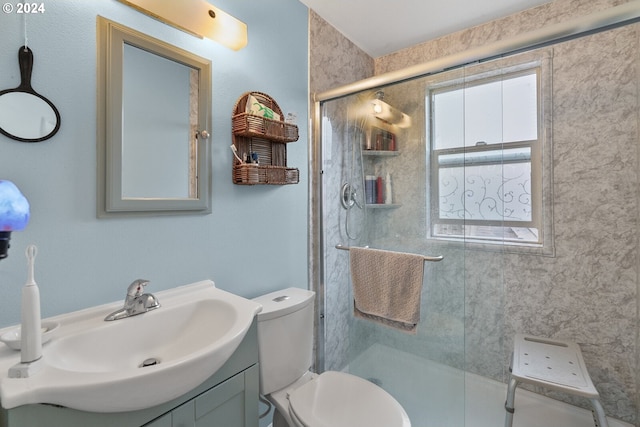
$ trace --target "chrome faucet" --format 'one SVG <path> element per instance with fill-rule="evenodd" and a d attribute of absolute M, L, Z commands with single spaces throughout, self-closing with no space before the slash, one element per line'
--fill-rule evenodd
<path fill-rule="evenodd" d="M 150 281 L 142 279 L 137 279 L 129 285 L 125 299 L 123 308 L 117 310 L 105 317 L 104 321 L 112 321 L 144 313 L 160 307 L 160 303 L 155 296 L 149 293 L 143 293 L 144 288 Z"/>

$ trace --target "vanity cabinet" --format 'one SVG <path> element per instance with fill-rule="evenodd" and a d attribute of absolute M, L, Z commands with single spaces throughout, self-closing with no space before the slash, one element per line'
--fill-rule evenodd
<path fill-rule="evenodd" d="M 258 370 L 256 365 L 246 372 L 240 373 L 185 403 L 157 419 L 145 425 L 145 427 L 245 427 L 256 425 L 253 412 L 247 410 L 246 403 L 251 401 L 251 387 L 246 386 L 247 380 L 251 381 L 246 375 L 253 375 L 253 370 Z"/>
<path fill-rule="evenodd" d="M 255 319 L 253 323 L 239 347 L 224 365 L 213 375 L 205 380 L 202 384 L 186 394 L 164 404 L 138 411 L 111 413 L 91 413 L 54 405 L 40 404 L 26 405 L 7 410 L 0 408 L 0 427 L 55 427 L 59 426 L 72 427 L 142 427 L 258 427 L 258 410 L 259 379 L 258 364 L 257 328 Z"/>

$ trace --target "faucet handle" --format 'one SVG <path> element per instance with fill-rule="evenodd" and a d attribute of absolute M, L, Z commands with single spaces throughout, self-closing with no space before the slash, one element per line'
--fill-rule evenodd
<path fill-rule="evenodd" d="M 143 279 L 137 279 L 130 284 L 127 290 L 127 295 L 133 297 L 137 297 L 143 294 L 143 289 L 149 282 L 149 280 Z"/>

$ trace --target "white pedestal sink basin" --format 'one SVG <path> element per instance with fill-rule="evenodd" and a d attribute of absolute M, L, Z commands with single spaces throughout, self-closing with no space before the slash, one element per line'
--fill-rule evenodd
<path fill-rule="evenodd" d="M 243 339 L 255 316 L 262 309 L 259 304 L 216 288 L 212 281 L 205 281 L 155 293 L 161 304 L 160 308 L 140 315 L 109 322 L 104 321 L 105 315 L 120 307 L 121 302 L 96 307 L 51 318 L 61 325 L 51 342 L 43 347 L 42 370 L 30 378 L 7 378 L 8 369 L 19 361 L 21 354 L 0 343 L 0 403 L 7 409 L 30 403 L 49 403 L 92 412 L 117 412 L 144 409 L 169 401 L 190 391 L 216 372 L 227 361 Z"/>

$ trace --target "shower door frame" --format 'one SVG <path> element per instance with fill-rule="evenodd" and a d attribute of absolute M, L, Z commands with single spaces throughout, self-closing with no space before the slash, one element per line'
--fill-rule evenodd
<path fill-rule="evenodd" d="M 377 87 L 396 83 L 439 73 L 446 70 L 462 67 L 477 62 L 482 62 L 586 36 L 618 27 L 640 22 L 640 0 L 634 0 L 628 3 L 565 22 L 556 24 L 484 46 L 423 63 L 400 70 L 386 73 L 313 95 L 311 142 L 309 146 L 309 190 L 310 198 L 308 215 L 309 219 L 309 282 L 316 293 L 315 346 L 314 368 L 316 372 L 323 372 L 325 367 L 325 291 L 324 262 L 322 186 L 322 137 L 321 128 L 323 103 Z"/>

